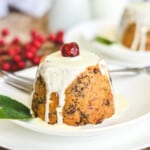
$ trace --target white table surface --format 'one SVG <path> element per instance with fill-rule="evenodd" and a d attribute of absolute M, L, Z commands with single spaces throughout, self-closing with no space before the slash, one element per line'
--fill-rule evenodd
<path fill-rule="evenodd" d="M 32 149 L 41 150 L 77 150 L 84 149 L 89 150 L 110 149 L 120 150 L 120 149 L 124 150 L 131 149 L 137 149 L 149 146 L 150 142 L 150 118 L 144 122 L 140 122 L 138 125 L 136 122 L 136 128 L 134 124 L 128 126 L 121 129 L 116 132 L 116 130 L 101 135 L 85 137 L 86 136 L 78 137 L 73 137 L 57 136 L 53 136 L 41 134 L 24 128 L 17 125 L 7 120 L 0 120 L 0 142 L 1 146 L 5 146 L 12 149 L 19 150 L 34 150 Z M 137 130 L 137 126 L 139 129 L 141 130 Z"/>

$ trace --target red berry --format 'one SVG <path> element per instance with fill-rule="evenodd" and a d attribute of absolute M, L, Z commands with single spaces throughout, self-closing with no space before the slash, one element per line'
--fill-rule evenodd
<path fill-rule="evenodd" d="M 23 58 L 19 55 L 15 55 L 13 58 L 14 61 L 17 62 L 21 61 L 22 59 Z"/>
<path fill-rule="evenodd" d="M 2 62 L 2 57 L 0 57 L 0 65 Z"/>
<path fill-rule="evenodd" d="M 29 44 L 28 44 L 24 45 L 24 46 L 26 50 L 30 50 L 31 47 L 33 47 Z"/>
<path fill-rule="evenodd" d="M 5 62 L 4 62 L 1 67 L 2 67 L 2 70 L 9 71 L 11 67 L 10 64 L 11 63 Z"/>
<path fill-rule="evenodd" d="M 0 39 L 0 46 L 4 46 L 5 45 L 5 41 L 2 39 Z"/>
<path fill-rule="evenodd" d="M 37 49 L 37 48 L 32 46 L 31 44 L 29 44 L 25 45 L 26 52 L 27 51 L 29 51 L 33 53 L 36 53 Z"/>
<path fill-rule="evenodd" d="M 58 31 L 56 35 L 59 36 L 64 36 L 64 31 L 60 30 L 61 31 Z"/>
<path fill-rule="evenodd" d="M 1 32 L 2 36 L 7 36 L 9 34 L 9 30 L 6 28 L 4 28 Z"/>
<path fill-rule="evenodd" d="M 21 47 L 16 47 L 15 50 L 16 53 L 21 53 L 22 51 Z"/>
<path fill-rule="evenodd" d="M 79 47 L 77 43 L 73 42 L 69 43 L 67 43 L 62 46 L 61 48 L 61 52 L 62 56 L 69 57 L 73 57 L 78 56 L 80 52 L 79 51 Z"/>
<path fill-rule="evenodd" d="M 56 35 L 56 41 L 57 43 L 62 44 L 63 43 L 64 33 L 63 31 L 58 31 Z"/>
<path fill-rule="evenodd" d="M 20 42 L 20 38 L 19 37 L 15 37 L 12 41 L 13 44 L 19 44 Z"/>
<path fill-rule="evenodd" d="M 31 59 L 34 58 L 34 53 L 33 53 L 29 51 L 27 51 L 25 55 L 27 59 Z"/>
<path fill-rule="evenodd" d="M 34 29 L 32 31 L 31 29 L 31 34 L 32 38 L 36 38 L 38 35 L 38 31 Z"/>
<path fill-rule="evenodd" d="M 40 43 L 44 43 L 46 41 L 46 37 L 44 35 L 40 35 L 38 36 L 38 40 Z"/>
<path fill-rule="evenodd" d="M 59 44 L 63 44 L 63 37 L 62 36 L 58 36 L 56 40 L 57 43 Z"/>
<path fill-rule="evenodd" d="M 17 63 L 18 67 L 21 69 L 25 68 L 26 65 L 24 61 L 20 61 L 18 62 Z"/>
<path fill-rule="evenodd" d="M 55 34 L 51 34 L 48 36 L 48 40 L 52 42 L 56 42 L 56 35 Z"/>
<path fill-rule="evenodd" d="M 18 66 L 15 64 L 14 63 L 11 67 L 12 72 L 13 71 L 17 71 L 18 70 Z"/>
<path fill-rule="evenodd" d="M 3 50 L 1 48 L 0 51 L 0 55 L 3 54 Z"/>
<path fill-rule="evenodd" d="M 31 51 L 29 52 L 36 53 L 37 49 L 38 48 L 32 47 L 28 50 Z"/>
<path fill-rule="evenodd" d="M 16 53 L 15 49 L 11 48 L 13 49 L 8 49 L 7 53 L 8 53 L 9 56 L 13 56 L 17 54 Z"/>
<path fill-rule="evenodd" d="M 35 40 L 31 43 L 34 45 L 31 45 L 38 49 L 39 47 L 40 49 L 41 43 L 39 41 Z"/>
<path fill-rule="evenodd" d="M 42 56 L 35 56 L 37 57 L 33 58 L 33 60 L 32 60 L 35 65 L 38 65 L 40 63 L 41 57 Z"/>

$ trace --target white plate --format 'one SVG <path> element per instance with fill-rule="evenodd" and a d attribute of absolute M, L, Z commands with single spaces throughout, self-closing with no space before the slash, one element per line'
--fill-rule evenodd
<path fill-rule="evenodd" d="M 24 127 L 35 131 L 38 132 L 51 135 L 72 136 L 86 136 L 100 134 L 113 130 L 118 130 L 126 126 L 128 126 L 142 121 L 140 120 L 144 120 L 148 117 L 150 117 L 150 100 L 149 102 L 150 96 L 149 92 L 150 86 L 150 76 L 144 75 L 145 74 L 132 78 L 127 78 L 113 79 L 113 87 L 116 94 L 115 99 L 116 114 L 111 118 L 107 119 L 102 123 L 98 125 L 88 125 L 80 127 L 73 127 L 65 125 L 48 125 L 42 122 L 43 121 L 39 122 L 37 119 L 33 119 L 30 121 L 13 121 L 19 125 Z M 31 103 L 30 96 L 15 89 L 4 83 L 3 79 L 1 79 L 0 82 L 0 93 L 5 95 L 10 96 L 18 100 L 26 105 L 30 107 Z M 35 76 L 35 68 L 30 68 L 32 69 L 29 69 L 19 73 L 21 75 L 25 75 Z"/>
<path fill-rule="evenodd" d="M 79 150 L 83 149 L 89 150 L 93 149 L 95 150 L 104 149 L 108 149 L 123 150 L 136 148 L 139 149 L 144 148 L 150 145 L 150 107 L 150 96 L 149 92 L 150 86 L 150 76 L 144 75 L 145 74 L 138 76 L 130 78 L 121 78 L 117 79 L 113 78 L 113 88 L 115 92 L 119 95 L 125 100 L 120 103 L 124 106 L 127 101 L 128 106 L 123 109 L 117 110 L 119 111 L 124 110 L 123 113 L 119 112 L 117 116 L 106 120 L 102 124 L 94 126 L 87 126 L 79 128 L 67 126 L 48 126 L 44 124 L 38 124 L 35 120 L 29 121 L 16 121 L 10 122 L 6 120 L 0 120 L 0 137 L 1 145 L 5 146 L 11 149 L 23 149 L 21 150 L 32 149 L 40 150 L 42 149 L 47 150 L 51 149 L 58 150 L 74 150 L 78 149 Z M 9 86 L 4 83 L 3 79 L 0 79 L 0 94 L 10 96 L 18 100 L 28 106 L 31 104 L 30 100 L 30 96 L 15 89 Z M 19 72 L 20 75 L 31 77 L 34 77 L 35 75 L 36 68 L 32 68 Z M 25 141 L 26 145 L 23 145 Z"/>
<path fill-rule="evenodd" d="M 99 20 L 91 20 L 91 21 L 80 24 L 75 27 L 72 28 L 66 32 L 65 37 L 65 42 L 75 41 L 78 42 L 83 49 L 89 50 L 102 56 L 106 59 L 113 60 L 114 63 L 114 60 L 124 65 L 133 66 L 141 65 L 142 66 L 150 64 L 150 52 L 143 52 L 131 51 L 130 49 L 126 48 L 120 44 L 114 44 L 110 46 L 109 46 L 92 41 L 95 36 L 97 35 L 101 35 L 108 38 L 112 39 L 116 39 L 117 37 L 118 22 L 114 19 L 108 18 L 107 19 Z"/>

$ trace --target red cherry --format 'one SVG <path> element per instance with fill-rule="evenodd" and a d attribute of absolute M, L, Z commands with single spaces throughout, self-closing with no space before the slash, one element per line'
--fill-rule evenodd
<path fill-rule="evenodd" d="M 9 34 L 9 30 L 6 28 L 4 28 L 1 32 L 2 36 L 7 36 Z"/>
<path fill-rule="evenodd" d="M 48 40 L 52 42 L 56 42 L 56 35 L 55 34 L 51 34 L 48 36 Z"/>
<path fill-rule="evenodd" d="M 1 67 L 2 67 L 2 70 L 9 71 L 11 67 L 10 64 L 11 63 L 5 62 L 4 62 Z"/>
<path fill-rule="evenodd" d="M 61 48 L 61 52 L 62 56 L 69 57 L 73 57 L 78 56 L 80 52 L 79 51 L 79 47 L 77 43 L 73 42 L 69 43 L 67 43 L 62 46 Z"/>
<path fill-rule="evenodd" d="M 24 61 L 20 61 L 18 62 L 17 63 L 18 67 L 21 69 L 25 68 L 26 65 Z"/>
<path fill-rule="evenodd" d="M 12 41 L 13 44 L 19 44 L 20 42 L 20 38 L 19 37 L 15 37 Z"/>
<path fill-rule="evenodd" d="M 39 64 L 42 57 L 43 56 L 36 56 L 36 57 L 32 59 L 33 63 L 36 65 L 38 65 Z"/>
<path fill-rule="evenodd" d="M 27 59 L 31 59 L 34 58 L 34 53 L 33 53 L 29 51 L 27 51 L 25 55 Z"/>
<path fill-rule="evenodd" d="M 0 39 L 0 46 L 4 46 L 5 45 L 5 41 L 2 39 Z"/>

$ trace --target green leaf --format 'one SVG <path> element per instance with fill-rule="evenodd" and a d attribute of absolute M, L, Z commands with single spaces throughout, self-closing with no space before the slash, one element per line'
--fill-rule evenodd
<path fill-rule="evenodd" d="M 115 42 L 100 36 L 97 36 L 93 39 L 96 41 L 103 44 L 108 45 L 112 45 L 114 42 L 115 44 Z"/>
<path fill-rule="evenodd" d="M 0 118 L 3 119 L 28 119 L 32 118 L 32 116 L 30 112 L 30 109 L 23 104 L 11 98 L 6 96 L 0 95 Z"/>

